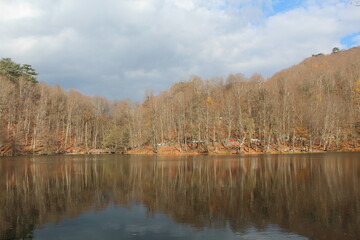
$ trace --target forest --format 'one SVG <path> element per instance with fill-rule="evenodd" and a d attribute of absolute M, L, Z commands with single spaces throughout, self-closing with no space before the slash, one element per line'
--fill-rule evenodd
<path fill-rule="evenodd" d="M 327 55 L 314 55 L 304 60 L 299 64 L 279 72 L 267 80 L 257 73 L 248 78 L 241 74 L 230 74 L 226 78 L 218 77 L 203 79 L 198 76 L 192 76 L 186 81 L 176 83 L 160 94 L 156 95 L 150 90 L 146 91 L 143 102 L 139 103 L 128 100 L 109 101 L 103 97 L 87 97 L 75 90 L 66 91 L 59 86 L 52 86 L 36 80 L 36 71 L 28 64 L 19 64 L 6 57 L 0 61 L 0 155 L 47 154 L 94 153 L 129 153 L 168 154 L 196 153 L 213 154 L 239 154 L 267 152 L 332 151 L 360 151 L 360 46 L 344 51 L 337 51 Z"/>

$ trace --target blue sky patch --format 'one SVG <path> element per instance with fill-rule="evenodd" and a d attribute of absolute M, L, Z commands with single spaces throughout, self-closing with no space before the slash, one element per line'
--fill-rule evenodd
<path fill-rule="evenodd" d="M 346 36 L 341 39 L 340 43 L 346 47 L 346 48 L 350 48 L 355 46 L 358 45 L 358 42 L 355 41 L 355 37 L 360 35 L 360 32 L 357 32 Z"/>
<path fill-rule="evenodd" d="M 279 13 L 289 11 L 296 8 L 301 7 L 303 6 L 305 1 L 303 0 L 294 0 L 290 1 L 282 0 L 275 0 L 273 1 L 272 2 L 272 12 L 266 13 L 267 16 L 270 16 L 275 15 Z"/>

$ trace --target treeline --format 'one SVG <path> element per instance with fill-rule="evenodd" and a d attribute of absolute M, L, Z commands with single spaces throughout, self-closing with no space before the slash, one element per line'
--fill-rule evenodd
<path fill-rule="evenodd" d="M 101 97 L 87 97 L 74 90 L 65 91 L 58 86 L 53 87 L 35 81 L 35 72 L 30 65 L 24 65 L 33 70 L 10 77 L 0 63 L 0 79 L 2 88 L 0 92 L 0 143 L 2 154 L 40 153 L 95 152 L 100 149 L 108 149 L 119 152 L 125 152 L 130 149 L 151 146 L 152 152 L 158 152 L 162 146 L 173 146 L 179 152 L 193 151 L 202 152 L 231 150 L 237 153 L 255 151 L 290 151 L 298 149 L 309 151 L 315 149 L 327 150 L 340 149 L 350 150 L 359 147 L 360 125 L 360 47 L 324 56 L 312 57 L 293 67 L 276 74 L 271 78 L 265 81 L 261 75 L 255 74 L 249 78 L 240 74 L 230 75 L 225 79 L 217 78 L 204 80 L 196 76 L 192 77 L 187 81 L 177 83 L 164 92 L 156 96 L 147 90 L 143 103 L 134 103 L 128 100 L 111 102 Z"/>

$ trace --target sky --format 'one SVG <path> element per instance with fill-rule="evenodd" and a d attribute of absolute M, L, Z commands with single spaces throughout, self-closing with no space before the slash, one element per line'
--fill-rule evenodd
<path fill-rule="evenodd" d="M 171 0 L 4 0 L 0 0 L 0 58 L 10 58 L 17 63 L 30 64 L 39 72 L 38 80 L 51 85 L 59 85 L 65 89 L 75 89 L 88 96 L 102 96 L 112 100 L 130 99 L 141 102 L 146 90 L 152 89 L 156 93 L 166 90 L 174 83 L 186 80 L 195 75 L 205 79 L 216 77 L 225 77 L 231 74 L 241 73 L 248 77 L 255 73 L 260 73 L 266 78 L 283 69 L 298 63 L 313 54 L 322 53 L 330 53 L 334 47 L 345 49 L 360 45 L 360 0 Z"/>

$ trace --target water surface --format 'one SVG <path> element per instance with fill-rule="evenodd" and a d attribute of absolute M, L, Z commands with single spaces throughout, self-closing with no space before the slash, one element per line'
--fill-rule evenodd
<path fill-rule="evenodd" d="M 200 156 L 178 157 L 155 157 L 108 155 L 102 156 L 65 156 L 0 158 L 0 239 L 247 239 L 252 240 L 289 239 L 360 239 L 360 153 L 333 153 L 327 154 L 261 155 L 257 156 Z"/>

